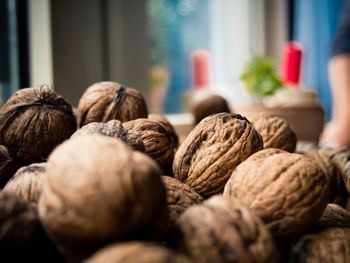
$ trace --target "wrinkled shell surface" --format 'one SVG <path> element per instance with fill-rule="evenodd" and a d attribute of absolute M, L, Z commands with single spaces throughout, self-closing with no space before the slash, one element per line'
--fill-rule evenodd
<path fill-rule="evenodd" d="M 296 147 L 297 139 L 295 132 L 291 128 L 286 120 L 282 118 L 275 116 L 267 116 L 259 115 L 254 118 L 250 119 L 251 122 L 261 135 L 263 139 L 264 148 L 276 148 L 284 150 L 290 152 L 294 152 Z"/>
<path fill-rule="evenodd" d="M 279 239 L 288 241 L 299 236 L 315 223 L 320 216 L 328 201 L 329 195 L 329 187 L 327 179 L 322 170 L 313 160 L 300 154 L 293 154 L 282 150 L 269 148 L 255 153 L 240 165 L 235 170 L 225 186 L 224 196 L 234 196 L 241 200 L 251 208 L 265 223 L 267 227 L 274 236 Z"/>
<path fill-rule="evenodd" d="M 166 176 L 162 176 L 162 179 L 165 186 L 166 187 L 167 201 L 169 209 L 169 220 L 172 225 L 179 218 L 180 214 L 184 211 L 189 207 L 195 204 L 197 204 L 203 201 L 203 197 L 197 193 L 189 186 L 172 177 Z"/>
<path fill-rule="evenodd" d="M 81 97 L 78 107 L 78 128 L 92 122 L 107 122 L 114 119 L 120 120 L 122 123 L 128 121 L 139 118 L 147 118 L 148 112 L 146 103 L 141 93 L 135 89 L 127 87 L 115 82 L 102 82 L 96 83 L 88 88 Z"/>
<path fill-rule="evenodd" d="M 263 145 L 262 138 L 249 121 L 240 115 L 229 113 L 220 113 L 208 117 L 204 119 L 194 128 L 181 145 L 175 155 L 173 166 L 173 173 L 176 178 L 192 187 L 198 193 L 206 197 L 222 192 L 225 185 L 235 168 L 252 154 L 262 149 Z"/>
<path fill-rule="evenodd" d="M 136 263 L 134 262 L 143 263 L 187 263 L 191 262 L 188 258 L 170 249 L 155 244 L 149 243 L 145 243 L 134 241 L 135 242 L 121 243 L 117 243 L 106 247 L 102 249 L 97 252 L 90 258 L 83 262 L 88 263 L 104 263 L 108 262 L 119 263 Z"/>
<path fill-rule="evenodd" d="M 74 138 L 60 145 L 48 158 L 46 174 L 39 202 L 39 214 L 50 236 L 67 254 L 72 251 L 78 254 L 93 250 L 111 242 L 136 238 L 142 238 L 159 239 L 166 230 L 168 223 L 168 213 L 166 203 L 166 192 L 160 176 L 161 172 L 157 164 L 147 156 L 137 151 L 133 151 L 121 140 L 101 135 L 87 135 Z"/>
<path fill-rule="evenodd" d="M 323 262 L 332 263 L 345 262 L 349 262 L 350 256 L 350 228 L 343 228 L 332 227 L 323 229 L 316 233 L 306 235 L 301 239 L 297 245 L 291 260 L 288 262 L 313 263 L 319 263 Z"/>
<path fill-rule="evenodd" d="M 2 191 L 10 192 L 25 200 L 26 202 L 30 203 L 32 202 L 37 203 L 39 199 L 41 192 L 41 185 L 42 177 L 44 176 L 46 168 L 46 163 L 37 163 L 27 166 L 23 167 L 18 170 L 12 178 L 6 185 Z"/>
<path fill-rule="evenodd" d="M 176 147 L 173 141 L 167 131 L 162 124 L 159 123 L 159 122 L 147 119 L 138 119 L 123 123 L 123 126 L 139 135 L 143 141 L 145 146 L 145 152 L 153 159 L 157 162 L 164 171 L 168 170 L 171 166 L 173 161 L 175 149 Z"/>
<path fill-rule="evenodd" d="M 3 145 L 0 145 L 0 189 L 3 188 L 10 179 L 15 173 L 20 166 L 21 165 L 15 161 L 17 160 L 14 160 L 12 155 L 9 151 L 7 147 Z"/>
<path fill-rule="evenodd" d="M 44 161 L 53 149 L 59 144 L 70 137 L 72 133 L 76 130 L 76 120 L 70 104 L 61 96 L 54 91 L 47 87 L 42 87 L 38 88 L 30 88 L 22 89 L 13 94 L 0 110 L 0 143 L 8 147 L 11 152 L 23 162 L 27 164 Z"/>
<path fill-rule="evenodd" d="M 192 206 L 182 213 L 176 224 L 174 234 L 175 246 L 180 250 L 187 254 L 196 262 L 214 262 L 218 263 L 223 262 L 279 262 L 279 254 L 275 246 L 273 238 L 267 230 L 262 221 L 256 216 L 242 203 L 236 199 L 216 195 L 200 204 Z"/>
<path fill-rule="evenodd" d="M 106 123 L 96 122 L 90 123 L 82 127 L 75 132 L 72 137 L 88 134 L 100 134 L 121 139 L 123 141 L 134 149 L 143 152 L 145 151 L 145 147 L 143 142 L 140 136 L 133 132 L 125 128 L 120 121 L 116 120 L 112 120 Z"/>
<path fill-rule="evenodd" d="M 170 122 L 169 122 L 165 116 L 159 114 L 155 114 L 153 113 L 148 115 L 148 119 L 156 121 L 162 124 L 165 128 L 172 139 L 176 149 L 178 148 L 179 140 L 178 136 L 174 128 Z"/>
<path fill-rule="evenodd" d="M 316 224 L 317 227 L 329 227 L 333 226 L 338 227 L 346 227 L 350 228 L 350 212 L 346 210 L 342 207 L 336 204 L 329 203 L 323 212 L 322 215 L 318 220 Z"/>

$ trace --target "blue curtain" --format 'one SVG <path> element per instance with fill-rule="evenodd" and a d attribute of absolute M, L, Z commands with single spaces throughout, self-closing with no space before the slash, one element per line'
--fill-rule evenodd
<path fill-rule="evenodd" d="M 299 42 L 301 42 L 305 50 L 302 73 L 302 84 L 307 88 L 317 90 L 319 99 L 326 110 L 326 120 L 328 121 L 331 116 L 331 105 L 332 103 L 327 71 L 327 64 L 330 57 L 331 44 L 336 30 L 340 13 L 343 5 L 346 0 L 295 0 L 295 9 L 293 21 L 293 26 L 294 30 L 293 35 L 293 39 Z"/>

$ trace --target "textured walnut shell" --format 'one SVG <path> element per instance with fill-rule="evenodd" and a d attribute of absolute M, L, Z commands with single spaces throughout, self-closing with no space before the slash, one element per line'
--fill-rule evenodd
<path fill-rule="evenodd" d="M 319 263 L 323 262 L 332 263 L 345 262 L 349 262 L 350 256 L 350 228 L 346 228 L 328 227 L 330 228 L 325 228 L 315 233 L 305 235 L 297 244 L 291 258 L 288 262 L 309 263 Z"/>
<path fill-rule="evenodd" d="M 176 178 L 192 187 L 198 193 L 206 197 L 222 192 L 225 184 L 238 164 L 247 159 L 250 155 L 263 148 L 263 144 L 261 136 L 250 123 L 247 119 L 238 114 L 226 113 L 219 113 L 208 117 L 202 120 L 189 134 L 179 148 L 175 155 L 173 165 L 173 173 Z"/>
<path fill-rule="evenodd" d="M 91 86 L 85 91 L 80 99 L 78 106 L 78 127 L 82 127 L 82 126 L 92 122 L 107 122 L 110 120 L 116 119 L 124 122 L 139 118 L 147 118 L 148 112 L 146 103 L 141 93 L 135 89 L 124 86 L 118 83 L 109 81 L 110 82 L 102 82 L 96 83 Z"/>
<path fill-rule="evenodd" d="M 284 150 L 290 152 L 294 152 L 296 147 L 297 139 L 296 135 L 286 120 L 282 118 L 275 116 L 258 115 L 251 119 L 250 120 L 251 122 L 261 135 L 263 139 L 264 148 L 276 148 Z"/>
<path fill-rule="evenodd" d="M 173 234 L 173 242 L 177 249 L 187 254 L 192 258 L 194 262 L 208 263 L 214 262 L 218 263 L 223 262 L 279 262 L 279 254 L 275 246 L 273 238 L 266 228 L 261 220 L 256 216 L 242 203 L 234 198 L 224 197 L 220 194 L 212 197 L 200 204 L 192 206 L 183 212 L 176 224 Z"/>
<path fill-rule="evenodd" d="M 65 255 L 78 258 L 110 242 L 138 238 L 160 239 L 167 230 L 168 222 L 168 212 L 166 204 L 166 194 L 159 167 L 153 160 L 144 154 L 137 151 L 133 151 L 121 140 L 101 135 L 84 135 L 69 140 L 57 147 L 49 157 L 38 206 L 41 219 L 45 226 L 48 233 Z"/>
<path fill-rule="evenodd" d="M 46 163 L 35 163 L 21 168 L 20 168 L 6 185 L 3 190 L 3 191 L 12 193 L 16 195 L 24 200 L 28 203 L 37 203 L 39 199 L 41 192 L 41 185 L 42 177 L 44 176 L 46 168 Z"/>
<path fill-rule="evenodd" d="M 36 211 L 32 206 L 28 205 L 25 201 L 10 193 L 0 192 L 0 220 L 1 224 L 0 231 L 0 246 L 1 262 L 59 262 L 60 257 L 50 241 L 47 237 L 37 215 Z"/>
<path fill-rule="evenodd" d="M 321 169 L 312 159 L 300 154 L 294 154 L 278 149 L 269 148 L 255 153 L 237 167 L 228 181 L 225 187 L 224 196 L 234 196 L 248 205 L 257 215 L 261 217 L 270 231 L 276 238 L 287 241 L 298 237 L 314 224 L 321 215 L 323 210 L 326 206 L 329 196 L 329 187 L 327 179 L 325 175 Z"/>
<path fill-rule="evenodd" d="M 122 243 L 118 243 L 110 245 L 102 249 L 97 252 L 91 257 L 84 261 L 86 263 L 104 263 L 108 262 L 119 263 L 136 263 L 134 262 L 143 263 L 190 263 L 191 261 L 186 257 L 170 249 L 156 244 L 134 241 L 135 242 Z"/>
<path fill-rule="evenodd" d="M 138 150 L 145 153 L 145 146 L 140 136 L 134 132 L 130 131 L 124 127 L 120 121 L 116 120 L 112 120 L 105 123 L 99 122 L 95 122 L 85 125 L 76 131 L 71 137 L 72 137 L 88 134 L 100 134 L 121 139 L 123 141 L 130 146 L 135 150 Z"/>
<path fill-rule="evenodd" d="M 143 141 L 145 146 L 145 152 L 153 159 L 159 164 L 163 171 L 167 171 L 171 167 L 173 160 L 176 146 L 167 131 L 162 124 L 156 121 L 141 118 L 141 119 L 134 120 L 127 122 L 123 123 L 123 126 L 139 135 Z"/>
<path fill-rule="evenodd" d="M 3 188 L 10 179 L 15 173 L 20 166 L 20 164 L 14 158 L 12 154 L 6 146 L 2 145 L 0 145 L 0 189 Z"/>
<path fill-rule="evenodd" d="M 346 227 L 350 228 L 350 212 L 346 210 L 342 207 L 336 204 L 330 203 L 329 203 L 323 212 L 321 217 L 320 217 L 316 223 L 316 227 L 332 227 L 330 226 L 339 227 Z"/>
<path fill-rule="evenodd" d="M 338 204 L 344 207 L 348 195 L 344 185 L 340 171 L 334 162 L 325 154 L 319 151 L 315 150 L 309 150 L 304 152 L 305 155 L 313 159 L 322 169 L 327 177 L 330 189 L 329 202 Z"/>
<path fill-rule="evenodd" d="M 148 119 L 156 121 L 160 123 L 164 126 L 167 131 L 169 135 L 172 139 L 174 145 L 176 150 L 178 148 L 179 140 L 178 136 L 173 126 L 172 125 L 163 115 L 153 113 L 148 115 Z"/>
<path fill-rule="evenodd" d="M 61 96 L 54 91 L 47 87 L 42 87 L 38 88 L 30 88 L 22 89 L 13 94 L 0 110 L 0 143 L 8 147 L 9 149 L 18 159 L 27 164 L 44 161 L 53 149 L 59 144 L 70 137 L 72 133 L 76 130 L 76 120 L 72 111 L 71 105 Z"/>
<path fill-rule="evenodd" d="M 215 94 L 207 90 L 196 90 L 192 95 L 189 101 L 190 112 L 192 113 L 195 119 L 195 123 L 197 124 L 206 117 L 216 113 L 226 112 L 230 112 L 230 110 L 227 102 L 221 95 Z"/>
<path fill-rule="evenodd" d="M 197 204 L 203 201 L 203 197 L 196 192 L 189 186 L 172 177 L 166 176 L 161 176 L 166 189 L 168 208 L 169 206 L 169 220 L 172 225 L 179 218 L 180 214 L 184 211 L 189 207 L 195 204 Z"/>

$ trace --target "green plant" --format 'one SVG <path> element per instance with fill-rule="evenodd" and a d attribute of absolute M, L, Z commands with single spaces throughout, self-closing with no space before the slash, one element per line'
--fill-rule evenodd
<path fill-rule="evenodd" d="M 275 63 L 273 59 L 269 57 L 263 56 L 254 56 L 251 60 L 246 63 L 244 70 L 239 78 L 244 82 L 247 92 L 256 95 L 257 97 L 261 97 L 269 95 L 274 95 L 275 91 L 283 87 L 283 85 L 280 79 L 276 74 L 275 69 Z"/>

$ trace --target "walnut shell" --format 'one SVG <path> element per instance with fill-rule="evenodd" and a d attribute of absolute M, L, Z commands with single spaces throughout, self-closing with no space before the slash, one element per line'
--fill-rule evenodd
<path fill-rule="evenodd" d="M 230 111 L 227 101 L 221 95 L 213 93 L 207 90 L 196 90 L 192 95 L 189 101 L 190 112 L 192 113 L 195 119 L 195 124 L 198 124 L 201 120 L 210 115 L 218 113 L 225 112 L 229 113 Z"/>
<path fill-rule="evenodd" d="M 96 83 L 91 86 L 85 91 L 80 99 L 78 106 L 78 128 L 92 122 L 107 122 L 114 119 L 124 122 L 139 118 L 147 118 L 148 112 L 146 103 L 141 93 L 135 89 L 127 87 L 115 82 L 108 81 L 106 82 L 102 82 Z"/>
<path fill-rule="evenodd" d="M 269 148 L 256 153 L 240 164 L 232 174 L 225 187 L 224 192 L 224 196 L 234 196 L 248 205 L 257 215 L 261 217 L 272 234 L 277 238 L 284 241 L 289 241 L 300 236 L 317 221 L 326 205 L 329 197 L 329 187 L 327 179 L 320 167 L 310 158 L 300 154 L 294 154 L 278 149 Z"/>
<path fill-rule="evenodd" d="M 35 163 L 21 168 L 20 168 L 6 185 L 3 190 L 5 192 L 10 192 L 16 195 L 24 200 L 28 203 L 37 203 L 39 199 L 41 192 L 41 185 L 42 177 L 44 176 L 46 168 L 46 163 Z"/>
<path fill-rule="evenodd" d="M 62 252 L 71 257 L 80 257 L 111 242 L 139 238 L 159 239 L 167 231 L 168 221 L 168 212 L 166 204 L 166 194 L 159 167 L 153 160 L 141 152 L 133 151 L 121 140 L 101 135 L 82 135 L 65 142 L 56 148 L 50 156 L 47 163 L 46 175 L 43 181 L 42 193 L 39 200 L 39 214 L 50 236 L 60 248 Z"/>
<path fill-rule="evenodd" d="M 177 249 L 189 255 L 194 261 L 203 263 L 208 262 L 277 262 L 279 261 L 279 254 L 276 248 L 272 237 L 265 227 L 262 221 L 249 210 L 245 205 L 235 198 L 224 197 L 221 195 L 216 195 L 198 205 L 191 206 L 182 213 L 173 232 L 173 242 Z"/>
<path fill-rule="evenodd" d="M 350 228 L 350 212 L 346 210 L 342 207 L 336 204 L 330 203 L 329 203 L 316 223 L 317 228 L 318 227 L 332 227 L 330 226 L 339 227 L 346 227 Z"/>
<path fill-rule="evenodd" d="M 296 133 L 292 129 L 286 120 L 280 117 L 274 116 L 258 115 L 251 119 L 250 120 L 251 122 L 261 135 L 263 139 L 264 148 L 276 148 L 284 150 L 290 152 L 294 152 L 296 147 L 297 141 Z"/>
<path fill-rule="evenodd" d="M 86 263 L 104 263 L 108 262 L 119 263 L 136 263 L 134 262 L 143 263 L 190 263 L 191 261 L 186 257 L 170 249 L 156 244 L 134 241 L 135 242 L 120 243 L 116 243 L 108 246 L 102 249 L 97 252 L 91 257 L 84 261 Z"/>
<path fill-rule="evenodd" d="M 15 160 L 13 155 L 6 146 L 2 145 L 0 145 L 0 189 L 3 188 L 15 173 L 21 165 Z"/>
<path fill-rule="evenodd" d="M 308 263 L 326 262 L 328 263 L 349 262 L 350 254 L 350 228 L 346 228 L 328 227 L 330 228 L 325 228 L 315 233 L 305 235 L 297 244 L 289 262 Z"/>
<path fill-rule="evenodd" d="M 59 144 L 70 137 L 72 133 L 76 130 L 76 120 L 70 104 L 54 91 L 47 87 L 41 87 L 39 88 L 30 88 L 22 89 L 14 93 L 4 105 L 0 112 L 0 143 L 8 147 L 11 152 L 21 161 L 27 164 L 45 161 L 50 152 Z"/>
<path fill-rule="evenodd" d="M 98 122 L 93 122 L 83 126 L 74 133 L 71 138 L 82 135 L 89 134 L 100 134 L 121 139 L 123 141 L 130 146 L 135 150 L 138 150 L 145 153 L 145 146 L 140 136 L 134 132 L 131 131 L 125 128 L 120 121 L 116 120 L 111 120 L 106 123 Z"/>
<path fill-rule="evenodd" d="M 156 121 L 160 123 L 164 126 L 172 140 L 175 147 L 175 152 L 178 147 L 179 143 L 179 139 L 174 127 L 173 126 L 166 118 L 166 117 L 160 114 L 157 114 L 153 113 L 148 115 L 148 119 Z"/>
<path fill-rule="evenodd" d="M 152 120 L 140 118 L 141 119 L 134 120 L 127 122 L 123 123 L 123 126 L 139 135 L 143 141 L 145 146 L 145 151 L 150 157 L 156 161 L 165 172 L 169 170 L 172 164 L 175 150 L 176 146 L 167 131 L 161 123 Z"/>
<path fill-rule="evenodd" d="M 167 202 L 169 210 L 169 220 L 172 225 L 179 218 L 180 214 L 184 211 L 189 207 L 195 204 L 197 204 L 203 201 L 203 197 L 196 192 L 189 186 L 185 184 L 174 178 L 167 176 L 161 176 L 166 189 L 167 197 Z"/>
<path fill-rule="evenodd" d="M 205 197 L 208 197 L 222 191 L 227 181 L 238 164 L 247 159 L 250 155 L 263 148 L 263 143 L 262 138 L 248 120 L 240 115 L 229 113 L 219 113 L 210 116 L 202 120 L 189 134 L 179 148 L 175 155 L 173 165 L 173 173 L 176 178 L 192 187 L 195 191 Z"/>

